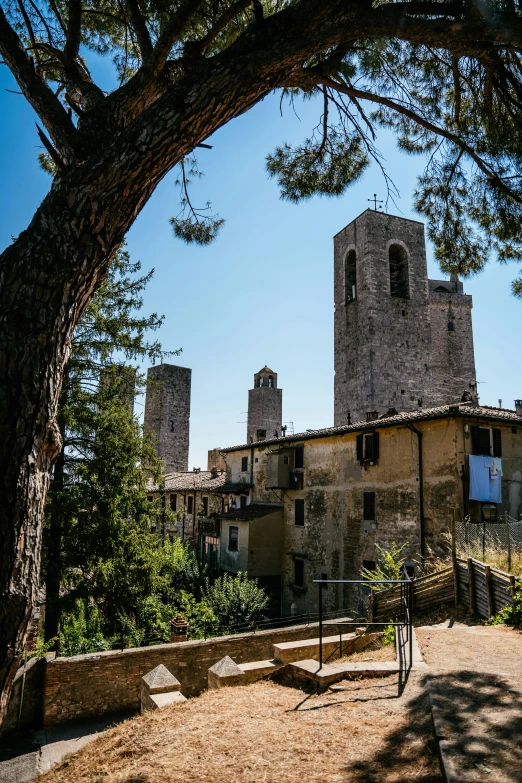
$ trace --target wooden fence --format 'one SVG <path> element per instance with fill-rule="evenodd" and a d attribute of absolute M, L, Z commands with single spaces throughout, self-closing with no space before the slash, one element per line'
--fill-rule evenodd
<path fill-rule="evenodd" d="M 469 607 L 470 612 L 486 618 L 490 618 L 504 608 L 513 604 L 513 597 L 516 587 L 521 582 L 515 577 L 473 559 L 454 558 L 453 565 L 433 574 L 413 580 L 413 603 L 414 613 L 421 613 L 431 608 L 450 603 L 461 603 Z M 401 616 L 401 598 L 400 585 L 390 589 L 372 592 L 370 600 L 370 618 L 375 622 L 381 622 Z"/>
<path fill-rule="evenodd" d="M 455 558 L 455 567 L 457 577 L 455 581 L 456 601 L 469 607 L 470 612 L 489 619 L 504 608 L 513 604 L 513 596 L 519 580 L 514 576 L 501 571 L 472 558 Z"/>

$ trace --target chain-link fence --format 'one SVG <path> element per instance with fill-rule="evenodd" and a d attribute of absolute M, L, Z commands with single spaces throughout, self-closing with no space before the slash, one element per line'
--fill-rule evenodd
<path fill-rule="evenodd" d="M 471 557 L 491 563 L 510 572 L 514 568 L 522 566 L 522 521 L 514 519 L 507 514 L 495 521 L 484 521 L 480 523 L 473 523 L 466 520 L 459 520 L 455 522 L 455 542 L 457 555 Z"/>

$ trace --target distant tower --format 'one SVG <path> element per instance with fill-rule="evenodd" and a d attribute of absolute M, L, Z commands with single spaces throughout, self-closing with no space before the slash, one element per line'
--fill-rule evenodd
<path fill-rule="evenodd" d="M 191 390 L 191 369 L 167 364 L 161 364 L 148 369 L 144 422 L 144 432 L 150 436 L 157 451 L 158 457 L 164 461 L 166 473 L 188 470 L 190 404 Z"/>
<path fill-rule="evenodd" d="M 335 303 L 334 332 L 335 391 L 334 410 L 335 426 L 380 417 L 393 410 L 402 412 L 460 401 L 466 391 L 476 400 L 476 387 L 471 320 L 471 297 L 462 294 L 462 285 L 456 281 L 428 281 L 423 224 L 372 210 L 367 210 L 334 237 L 335 265 L 334 269 Z"/>
<path fill-rule="evenodd" d="M 282 423 L 282 389 L 277 389 L 277 374 L 265 365 L 254 377 L 254 388 L 249 390 L 248 407 L 247 442 L 252 442 L 280 436 Z"/>

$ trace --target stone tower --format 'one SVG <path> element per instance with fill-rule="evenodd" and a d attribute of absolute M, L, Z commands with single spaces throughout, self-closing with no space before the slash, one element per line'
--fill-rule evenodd
<path fill-rule="evenodd" d="M 280 436 L 282 424 L 282 389 L 277 388 L 277 374 L 265 365 L 254 377 L 254 388 L 249 390 L 248 407 L 247 442 L 252 442 Z"/>
<path fill-rule="evenodd" d="M 161 364 L 148 369 L 144 422 L 144 432 L 151 437 L 159 458 L 163 460 L 166 473 L 188 470 L 190 404 L 191 390 L 191 369 L 167 364 Z"/>
<path fill-rule="evenodd" d="M 431 359 L 433 388 L 432 397 L 434 404 L 442 404 L 459 401 L 464 396 L 478 402 L 471 313 L 472 305 L 472 297 L 463 293 L 463 284 L 456 279 L 438 281 L 428 280 L 431 333 Z"/>
<path fill-rule="evenodd" d="M 428 281 L 423 224 L 372 210 L 367 210 L 334 237 L 334 282 L 335 310 L 334 323 L 335 389 L 334 410 L 335 426 L 382 416 L 389 411 L 408 411 L 460 401 L 466 391 L 476 398 L 476 386 L 471 321 L 471 297 L 464 295 L 459 281 Z"/>

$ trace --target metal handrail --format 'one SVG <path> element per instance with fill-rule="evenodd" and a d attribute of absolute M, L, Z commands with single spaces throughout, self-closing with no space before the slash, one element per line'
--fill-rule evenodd
<path fill-rule="evenodd" d="M 401 592 L 399 603 L 402 607 L 402 622 L 374 622 L 366 618 L 355 618 L 353 622 L 342 621 L 338 623 L 333 622 L 334 625 L 340 626 L 365 624 L 374 627 L 380 626 L 400 628 L 406 630 L 409 650 L 409 662 L 410 668 L 412 661 L 413 635 L 413 601 L 414 597 L 413 586 L 413 581 L 405 569 L 404 579 L 394 580 L 371 580 L 366 579 L 354 580 L 339 580 L 319 579 L 312 581 L 319 586 L 319 656 L 320 670 L 323 666 L 323 586 L 330 584 L 362 584 L 367 587 L 373 584 L 401 584 Z M 341 630 L 339 642 L 340 655 L 342 656 L 342 632 Z M 333 651 L 326 660 L 333 656 Z"/>

